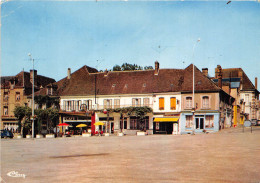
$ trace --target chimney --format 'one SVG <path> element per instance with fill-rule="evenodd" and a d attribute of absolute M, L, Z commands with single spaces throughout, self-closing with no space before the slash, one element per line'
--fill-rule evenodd
<path fill-rule="evenodd" d="M 104 73 L 104 76 L 107 76 L 108 74 L 107 68 Z"/>
<path fill-rule="evenodd" d="M 70 79 L 71 77 L 71 70 L 72 69 L 68 68 L 67 75 L 67 79 Z"/>
<path fill-rule="evenodd" d="M 255 77 L 255 88 L 257 91 L 257 77 Z"/>
<path fill-rule="evenodd" d="M 218 87 L 222 88 L 222 69 L 220 65 L 217 65 L 217 68 L 215 70 L 215 78 L 217 75 L 218 83 Z"/>
<path fill-rule="evenodd" d="M 202 72 L 207 78 L 208 76 L 208 68 L 202 68 Z"/>
<path fill-rule="evenodd" d="M 155 61 L 155 70 L 154 74 L 157 75 L 159 74 L 159 62 L 157 61 Z"/>
<path fill-rule="evenodd" d="M 30 70 L 30 80 L 32 84 L 33 78 L 33 74 L 34 76 L 34 84 L 38 83 L 37 82 L 37 70 L 34 70 L 34 73 L 33 70 Z"/>

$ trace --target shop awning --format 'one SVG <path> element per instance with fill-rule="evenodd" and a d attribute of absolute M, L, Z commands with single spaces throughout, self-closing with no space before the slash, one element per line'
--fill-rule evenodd
<path fill-rule="evenodd" d="M 176 122 L 180 119 L 178 117 L 174 117 L 172 118 L 156 118 L 155 117 L 154 122 Z"/>

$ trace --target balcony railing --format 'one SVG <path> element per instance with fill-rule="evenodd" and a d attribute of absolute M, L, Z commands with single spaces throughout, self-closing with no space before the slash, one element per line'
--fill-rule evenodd
<path fill-rule="evenodd" d="M 133 104 L 125 105 L 101 105 L 98 104 L 89 106 L 84 105 L 80 105 L 72 106 L 62 105 L 60 106 L 60 110 L 64 112 L 76 112 L 92 110 L 97 110 L 112 109 L 128 107 L 145 107 L 143 106 L 151 107 L 152 109 L 153 105 L 152 104 L 144 105 L 146 104 L 131 105 Z"/>

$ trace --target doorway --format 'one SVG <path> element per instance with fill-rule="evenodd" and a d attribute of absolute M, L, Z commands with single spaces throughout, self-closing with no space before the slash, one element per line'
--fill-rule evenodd
<path fill-rule="evenodd" d="M 195 118 L 196 122 L 196 129 L 204 129 L 204 118 L 202 117 L 197 117 Z"/>

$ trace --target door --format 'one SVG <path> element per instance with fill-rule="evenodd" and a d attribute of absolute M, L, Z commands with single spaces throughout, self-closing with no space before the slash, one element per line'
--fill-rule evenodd
<path fill-rule="evenodd" d="M 195 118 L 196 122 L 196 129 L 204 129 L 204 118 L 199 118 L 197 117 Z"/>

